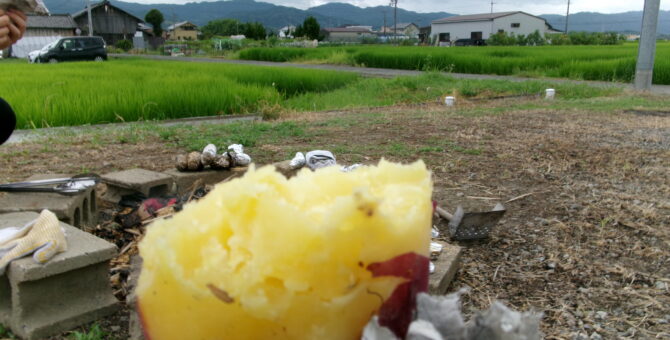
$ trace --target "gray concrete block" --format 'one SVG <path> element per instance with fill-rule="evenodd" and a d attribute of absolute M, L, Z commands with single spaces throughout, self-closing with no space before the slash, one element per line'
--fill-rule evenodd
<path fill-rule="evenodd" d="M 2 275 L 0 278 L 0 324 L 5 325 L 9 325 L 11 317 L 11 292 L 10 288 L 9 281 L 6 275 Z"/>
<path fill-rule="evenodd" d="M 140 193 L 148 197 L 161 196 L 169 193 L 172 189 L 173 179 L 170 175 L 163 173 L 140 169 L 132 169 L 106 174 L 102 176 L 102 180 L 107 186 L 107 190 L 102 198 L 108 202 L 118 203 L 122 196 L 136 193 Z"/>
<path fill-rule="evenodd" d="M 443 245 L 443 249 L 437 260 L 433 261 L 436 270 L 429 276 L 429 292 L 432 294 L 443 295 L 447 293 L 450 284 L 453 280 L 460 266 L 462 249 L 458 246 L 452 245 L 442 242 L 437 242 Z"/>
<path fill-rule="evenodd" d="M 137 307 L 137 296 L 135 291 L 141 271 L 143 260 L 139 255 L 136 255 L 131 258 L 130 266 L 131 264 L 131 270 L 128 282 L 128 286 L 129 292 L 126 298 L 126 304 L 130 307 L 128 328 L 129 330 L 129 340 L 143 340 L 145 339 L 139 314 L 136 309 Z"/>
<path fill-rule="evenodd" d="M 13 261 L 8 267 L 6 275 L 0 276 L 0 287 L 9 288 L 0 290 L 0 322 L 9 327 L 13 333 L 24 339 L 37 339 L 60 333 L 116 312 L 119 307 L 117 299 L 113 296 L 109 280 L 109 261 L 116 253 L 116 247 L 112 244 L 61 222 L 68 244 L 68 251 L 58 254 L 44 265 L 35 263 L 31 256 Z M 38 217 L 38 213 L 13 213 L 0 215 L 0 228 L 23 225 Z"/>
<path fill-rule="evenodd" d="M 176 187 L 174 193 L 182 195 L 187 193 L 191 190 L 194 183 L 199 180 L 202 180 L 203 184 L 208 185 L 213 185 L 233 178 L 242 176 L 246 172 L 247 168 L 245 166 L 240 168 L 233 168 L 229 170 L 217 170 L 207 169 L 202 171 L 188 172 L 181 172 L 175 169 L 165 171 L 164 173 L 172 177 L 173 180 Z"/>
<path fill-rule="evenodd" d="M 63 195 L 56 193 L 7 193 L 2 197 L 0 197 L 0 213 L 19 212 L 27 212 L 25 211 L 39 212 L 44 209 L 52 211 L 59 219 L 67 224 L 80 228 L 84 226 L 95 227 L 97 223 L 97 215 L 98 217 L 95 187 L 87 190 L 77 195 Z M 62 178 L 70 177 L 72 175 L 60 174 L 48 174 L 44 175 L 34 175 L 28 178 L 26 181 Z"/>

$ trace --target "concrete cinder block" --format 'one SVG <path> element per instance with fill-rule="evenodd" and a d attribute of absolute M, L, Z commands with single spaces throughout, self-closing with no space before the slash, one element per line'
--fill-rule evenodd
<path fill-rule="evenodd" d="M 137 311 L 137 297 L 135 291 L 141 271 L 143 260 L 139 255 L 136 255 L 131 258 L 131 270 L 128 282 L 128 286 L 129 292 L 126 298 L 126 304 L 130 307 L 128 328 L 129 330 L 129 340 L 143 340 L 145 339 L 139 314 Z"/>
<path fill-rule="evenodd" d="M 107 186 L 107 190 L 102 198 L 108 202 L 118 203 L 122 196 L 136 193 L 140 193 L 148 197 L 154 197 L 168 194 L 172 190 L 173 179 L 170 175 L 163 173 L 140 169 L 132 169 L 106 174 L 102 176 L 102 180 Z"/>
<path fill-rule="evenodd" d="M 67 224 L 80 228 L 84 226 L 92 227 L 96 226 L 98 213 L 95 188 L 93 187 L 77 195 L 64 195 L 56 193 L 35 193 L 31 192 L 9 193 L 0 198 L 0 213 L 19 212 L 39 212 L 44 209 L 52 211 L 59 219 Z M 71 177 L 70 175 L 60 174 L 48 174 L 46 175 L 35 175 L 28 178 L 27 181 L 48 179 L 67 178 Z"/>
<path fill-rule="evenodd" d="M 462 249 L 458 246 L 452 245 L 442 242 L 437 242 L 443 245 L 443 249 L 438 258 L 433 263 L 435 266 L 435 271 L 429 276 L 429 290 L 430 294 L 443 295 L 447 293 L 450 284 L 453 280 L 460 266 Z"/>
<path fill-rule="evenodd" d="M 6 275 L 0 276 L 0 322 L 9 327 L 13 333 L 24 339 L 38 339 L 60 333 L 116 312 L 119 308 L 117 299 L 113 296 L 109 280 L 109 261 L 116 253 L 116 247 L 112 244 L 61 222 L 68 244 L 68 250 L 57 255 L 45 264 L 37 264 L 31 256 L 16 260 L 9 264 Z M 22 226 L 38 217 L 36 212 L 0 214 L 0 229 L 12 226 Z"/>
<path fill-rule="evenodd" d="M 203 184 L 208 185 L 213 185 L 233 178 L 242 176 L 248 168 L 244 167 L 234 168 L 228 170 L 215 170 L 209 169 L 201 171 L 191 172 L 181 172 L 175 169 L 173 169 L 163 172 L 172 177 L 173 180 L 176 187 L 176 193 L 181 195 L 186 193 L 191 190 L 194 183 L 199 180 L 202 180 Z"/>

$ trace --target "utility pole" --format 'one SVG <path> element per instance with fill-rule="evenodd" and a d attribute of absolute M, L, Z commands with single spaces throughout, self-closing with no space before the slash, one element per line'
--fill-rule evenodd
<path fill-rule="evenodd" d="M 93 36 L 93 28 L 91 11 L 90 0 L 86 0 L 87 13 L 88 17 L 88 36 Z"/>
<path fill-rule="evenodd" d="M 568 24 L 569 20 L 570 6 L 570 0 L 568 0 L 566 16 L 565 30 L 565 34 L 568 34 Z"/>
<path fill-rule="evenodd" d="M 393 29 L 394 35 L 394 39 L 397 45 L 398 42 L 397 31 L 397 6 L 398 0 L 391 0 L 391 5 L 394 6 L 394 31 Z"/>
<path fill-rule="evenodd" d="M 634 85 L 637 90 L 650 90 L 652 83 L 655 52 L 656 48 L 657 30 L 660 0 L 645 0 L 645 4 L 644 8 L 641 34 L 640 38 L 638 55 Z"/>
<path fill-rule="evenodd" d="M 493 1 L 492 0 L 490 4 L 491 22 L 491 26 L 490 33 L 489 37 L 493 35 L 494 27 L 494 20 L 492 16 L 493 16 L 493 8 L 494 4 L 497 4 Z"/>
<path fill-rule="evenodd" d="M 386 12 L 387 11 L 383 10 L 383 14 L 384 18 L 383 21 L 383 25 L 382 29 L 384 37 L 387 38 L 387 25 L 386 16 Z"/>

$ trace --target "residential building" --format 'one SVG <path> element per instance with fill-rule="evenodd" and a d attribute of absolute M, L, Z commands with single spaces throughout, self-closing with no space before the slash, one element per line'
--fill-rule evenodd
<path fill-rule="evenodd" d="M 296 26 L 292 25 L 288 25 L 283 27 L 278 30 L 278 37 L 281 39 L 290 39 L 294 38 L 294 33 L 296 29 Z"/>
<path fill-rule="evenodd" d="M 364 38 L 374 38 L 375 34 L 368 28 L 354 27 L 349 28 L 345 27 L 343 28 L 324 28 L 322 31 L 325 37 L 325 40 L 330 41 L 354 42 L 359 41 Z"/>
<path fill-rule="evenodd" d="M 119 40 L 127 39 L 132 40 L 138 28 L 138 24 L 143 23 L 143 20 L 118 7 L 111 4 L 108 0 L 105 0 L 91 5 L 91 13 L 93 28 L 93 35 L 102 37 L 108 45 L 113 45 Z M 83 10 L 73 14 L 72 16 L 83 35 L 88 35 L 88 17 L 86 7 Z"/>
<path fill-rule="evenodd" d="M 386 34 L 393 34 L 395 33 L 400 36 L 405 36 L 409 38 L 418 38 L 420 32 L 420 28 L 416 24 L 412 23 L 398 23 L 396 26 L 395 31 L 393 26 L 384 27 L 383 25 L 378 32 Z"/>
<path fill-rule="evenodd" d="M 183 21 L 174 24 L 167 27 L 166 32 L 167 35 L 166 38 L 168 40 L 182 41 L 187 40 L 197 40 L 199 33 L 198 26 L 192 23 L 187 21 Z"/>
<path fill-rule="evenodd" d="M 527 35 L 538 30 L 541 34 L 550 33 L 558 33 L 561 31 L 556 30 L 543 18 L 519 11 L 513 12 L 505 12 L 455 16 L 433 21 L 431 27 L 431 36 L 436 37 L 436 44 L 454 41 L 461 39 L 486 40 L 493 34 L 500 32 L 505 33 L 512 33 L 516 35 Z"/>
<path fill-rule="evenodd" d="M 28 15 L 26 30 L 22 39 L 12 46 L 12 51 L 11 55 L 15 57 L 22 58 L 27 57 L 28 53 L 34 50 L 39 50 L 49 43 L 57 40 L 63 37 L 76 35 L 77 26 L 72 17 L 67 13 L 62 15 L 52 15 L 48 16 Z"/>

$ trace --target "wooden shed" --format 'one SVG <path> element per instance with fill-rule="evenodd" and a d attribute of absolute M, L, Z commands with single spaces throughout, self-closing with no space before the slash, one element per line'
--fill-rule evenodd
<path fill-rule="evenodd" d="M 91 5 L 91 11 L 93 27 L 93 35 L 103 37 L 107 44 L 112 45 L 118 41 L 123 39 L 132 40 L 135 33 L 138 29 L 138 24 L 144 22 L 143 20 L 118 7 L 113 5 L 109 1 L 105 0 Z M 83 35 L 88 35 L 88 17 L 86 7 L 82 10 L 72 15 L 77 25 L 81 30 Z"/>

